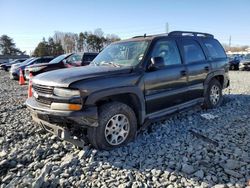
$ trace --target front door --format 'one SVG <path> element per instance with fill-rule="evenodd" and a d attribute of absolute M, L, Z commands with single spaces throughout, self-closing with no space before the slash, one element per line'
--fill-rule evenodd
<path fill-rule="evenodd" d="M 160 39 L 155 42 L 154 46 L 150 55 L 150 57 L 163 57 L 165 66 L 160 69 L 152 71 L 146 71 L 144 77 L 145 89 L 146 109 L 146 113 L 148 114 L 165 109 L 166 108 L 177 105 L 185 101 L 185 95 L 187 91 L 187 80 L 186 69 L 181 60 L 179 52 L 175 40 L 164 39 Z"/>

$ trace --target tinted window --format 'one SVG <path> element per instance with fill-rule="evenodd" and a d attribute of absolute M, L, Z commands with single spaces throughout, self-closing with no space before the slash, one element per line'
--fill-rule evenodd
<path fill-rule="evenodd" d="M 185 40 L 187 41 L 183 41 L 182 45 L 183 45 L 184 56 L 186 63 L 191 63 L 195 62 L 204 61 L 205 59 L 204 53 L 203 52 L 200 46 L 196 41 L 192 40 Z"/>
<path fill-rule="evenodd" d="M 178 49 L 176 45 L 175 41 L 169 41 L 171 40 L 165 41 L 167 40 L 163 40 L 156 42 L 156 43 L 152 52 L 152 57 L 162 57 L 164 60 L 165 65 L 181 64 L 181 61 Z"/>
<path fill-rule="evenodd" d="M 83 61 L 91 61 L 97 56 L 95 55 L 84 55 L 83 57 Z"/>
<path fill-rule="evenodd" d="M 72 55 L 66 59 L 68 61 L 66 61 L 68 65 L 73 66 L 77 66 L 81 65 L 82 56 L 79 54 L 74 54 Z"/>
<path fill-rule="evenodd" d="M 207 48 L 209 53 L 212 58 L 225 58 L 226 56 L 225 52 L 221 45 L 220 45 L 218 41 L 214 40 L 205 40 L 204 43 Z"/>

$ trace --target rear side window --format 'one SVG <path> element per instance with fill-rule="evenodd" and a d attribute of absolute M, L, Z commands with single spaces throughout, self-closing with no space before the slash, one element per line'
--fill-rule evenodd
<path fill-rule="evenodd" d="M 204 40 L 204 43 L 206 47 L 208 50 L 210 57 L 214 58 L 212 59 L 222 58 L 226 58 L 226 55 L 224 50 L 218 41 L 214 40 Z"/>
<path fill-rule="evenodd" d="M 192 40 L 184 40 L 186 41 L 182 41 L 182 45 L 184 54 L 184 58 L 186 63 L 191 63 L 203 61 L 205 60 L 205 56 L 200 46 L 196 41 Z"/>

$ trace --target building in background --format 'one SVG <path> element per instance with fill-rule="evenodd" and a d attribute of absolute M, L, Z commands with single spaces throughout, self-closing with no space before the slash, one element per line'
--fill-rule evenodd
<path fill-rule="evenodd" d="M 30 57 L 27 55 L 0 55 L 0 64 L 3 63 L 7 62 L 5 63 L 12 61 L 16 59 L 26 59 Z"/>

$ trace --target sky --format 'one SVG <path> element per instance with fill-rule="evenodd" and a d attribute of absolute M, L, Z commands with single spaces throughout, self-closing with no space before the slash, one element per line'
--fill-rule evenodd
<path fill-rule="evenodd" d="M 229 44 L 229 39 L 231 35 L 231 45 L 250 45 L 250 0 L 0 0 L 0 35 L 5 34 L 13 38 L 17 47 L 29 54 L 37 45 L 41 41 L 43 37 L 47 38 L 54 35 L 54 31 L 71 32 L 77 33 L 87 31 L 93 31 L 97 28 L 101 28 L 105 34 L 116 34 L 123 39 L 129 38 L 137 35 L 165 33 L 167 22 L 169 26 L 169 31 L 181 30 L 207 32 L 212 34 L 222 43 Z"/>

